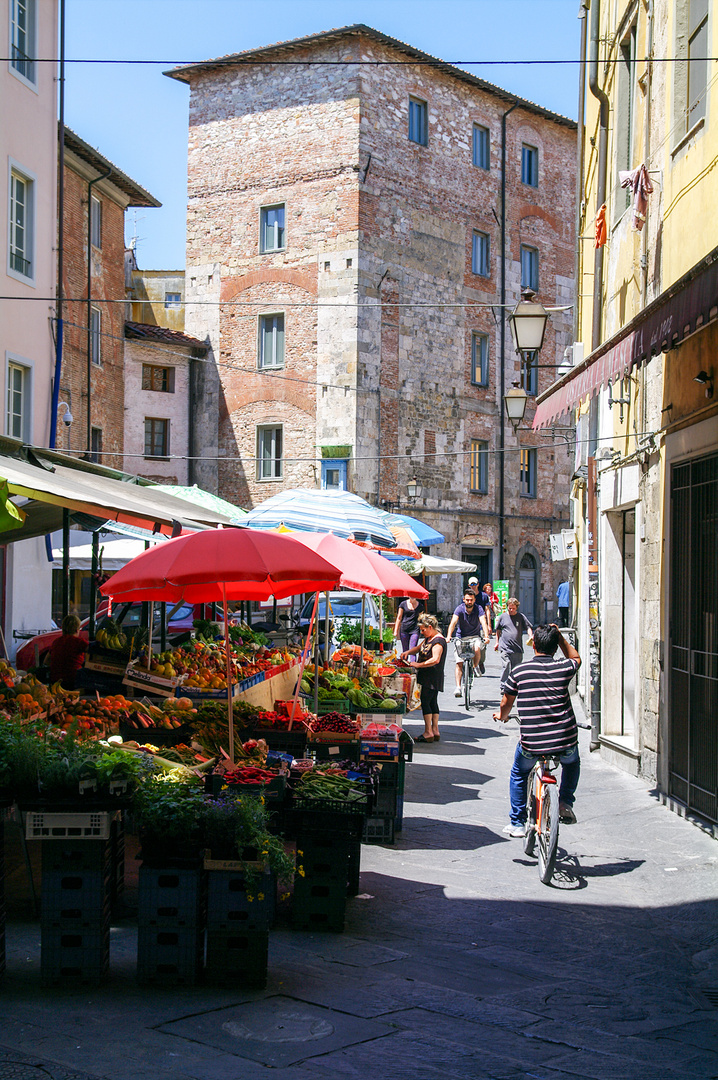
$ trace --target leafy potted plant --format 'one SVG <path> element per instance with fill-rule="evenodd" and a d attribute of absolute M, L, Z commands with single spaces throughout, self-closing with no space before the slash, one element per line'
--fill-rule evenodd
<path fill-rule="evenodd" d="M 162 773 L 146 777 L 134 793 L 132 807 L 136 825 L 140 838 L 143 861 L 163 865 L 180 865 L 198 861 L 203 844 L 202 818 L 204 809 L 204 794 L 201 780 L 176 773 Z"/>

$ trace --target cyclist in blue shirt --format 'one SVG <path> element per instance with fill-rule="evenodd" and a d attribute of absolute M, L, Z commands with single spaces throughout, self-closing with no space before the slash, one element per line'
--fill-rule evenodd
<path fill-rule="evenodd" d="M 464 594 L 463 601 L 455 610 L 449 625 L 446 637 L 447 644 L 453 636 L 460 641 L 471 640 L 474 648 L 474 671 L 483 674 L 486 646 L 490 633 L 488 622 L 484 607 L 476 601 L 476 597 L 471 589 L 467 589 Z M 461 697 L 461 686 L 463 671 L 463 658 L 460 653 L 460 646 L 455 643 L 456 661 L 455 671 L 456 681 L 455 697 Z"/>

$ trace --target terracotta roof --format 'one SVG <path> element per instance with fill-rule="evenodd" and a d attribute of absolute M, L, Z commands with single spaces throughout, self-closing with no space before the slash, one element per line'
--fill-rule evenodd
<path fill-rule="evenodd" d="M 101 173 L 111 169 L 111 173 L 107 179 L 129 197 L 129 206 L 159 207 L 163 204 L 133 180 L 102 154 L 87 143 L 68 127 L 64 126 L 64 142 L 66 147 L 90 165 Z"/>
<path fill-rule="evenodd" d="M 125 322 L 125 337 L 130 339 L 158 341 L 178 346 L 200 350 L 205 353 L 209 350 L 209 344 L 181 332 L 153 325 L 131 322 Z"/>
<path fill-rule="evenodd" d="M 394 49 L 420 64 L 435 68 L 458 79 L 497 96 L 509 104 L 514 104 L 566 127 L 577 129 L 577 122 L 525 99 L 410 45 L 364 24 L 354 24 L 348 26 L 329 30 L 295 39 L 187 65 L 181 65 L 163 73 L 167 76 L 190 84 L 193 75 L 216 68 L 245 63 L 250 64 L 258 58 L 264 58 L 276 53 L 310 45 L 328 43 L 352 36 L 363 36 Z"/>

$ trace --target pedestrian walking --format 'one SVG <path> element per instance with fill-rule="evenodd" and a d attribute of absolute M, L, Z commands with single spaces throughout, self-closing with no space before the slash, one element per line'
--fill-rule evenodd
<path fill-rule="evenodd" d="M 558 612 L 559 627 L 567 627 L 569 623 L 570 589 L 570 584 L 567 578 L 559 584 L 556 596 Z"/>
<path fill-rule="evenodd" d="M 417 671 L 417 680 L 421 689 L 421 706 L 426 730 L 414 741 L 425 743 L 440 741 L 438 693 L 443 691 L 447 641 L 440 633 L 436 616 L 423 613 L 418 620 L 419 632 L 422 638 L 415 646 L 402 654 L 402 659 Z M 407 658 L 416 653 L 417 659 L 412 661 Z"/>
<path fill-rule="evenodd" d="M 533 629 L 534 658 L 522 664 L 509 674 L 499 710 L 492 715 L 494 720 L 507 723 L 514 701 L 518 698 L 520 736 L 516 749 L 509 780 L 510 822 L 502 831 L 510 837 L 524 837 L 527 818 L 527 790 L 529 774 L 539 757 L 548 756 L 558 760 L 562 767 L 559 794 L 559 813 L 562 824 L 573 824 L 577 821 L 573 808 L 580 772 L 580 762 L 578 746 L 578 729 L 569 694 L 569 685 L 582 661 L 577 650 L 564 638 L 556 624 L 543 624 Z M 559 646 L 565 659 L 555 661 L 554 654 Z"/>
<path fill-rule="evenodd" d="M 523 634 L 532 630 L 532 625 L 524 614 L 519 611 L 519 600 L 515 597 L 509 597 L 506 612 L 502 613 L 496 623 L 496 638 L 495 651 L 500 651 L 503 666 L 500 683 L 500 691 L 503 697 L 507 679 L 514 668 L 523 662 L 524 657 L 523 646 Z"/>
<path fill-rule="evenodd" d="M 394 638 L 400 640 L 403 652 L 412 649 L 418 642 L 420 638 L 418 623 L 419 616 L 424 612 L 424 602 L 418 599 L 407 597 L 399 604 L 394 629 Z"/>
<path fill-rule="evenodd" d="M 468 588 L 464 593 L 463 601 L 454 611 L 447 632 L 446 639 L 447 645 L 454 636 L 462 641 L 470 640 L 473 646 L 474 656 L 473 664 L 474 670 L 484 674 L 486 645 L 490 635 L 484 607 L 477 602 L 473 589 Z M 456 682 L 455 697 L 461 697 L 461 686 L 464 662 L 459 643 L 455 644 L 456 661 L 455 672 Z"/>

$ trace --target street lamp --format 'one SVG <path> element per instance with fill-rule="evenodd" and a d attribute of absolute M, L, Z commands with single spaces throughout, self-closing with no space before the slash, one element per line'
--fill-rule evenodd
<path fill-rule="evenodd" d="M 528 287 L 522 291 L 522 298 L 518 303 L 509 317 L 511 332 L 516 352 L 523 354 L 529 352 L 538 351 L 542 348 L 548 317 L 548 313 L 542 304 L 535 299 L 536 293 Z"/>
<path fill-rule="evenodd" d="M 524 418 L 528 396 L 525 390 L 520 386 L 518 381 L 514 380 L 511 389 L 505 394 L 504 399 L 507 415 L 515 434 L 519 425 Z"/>
<path fill-rule="evenodd" d="M 407 484 L 407 494 L 409 499 L 413 501 L 421 496 L 422 492 L 422 486 L 417 480 L 416 475 Z"/>

